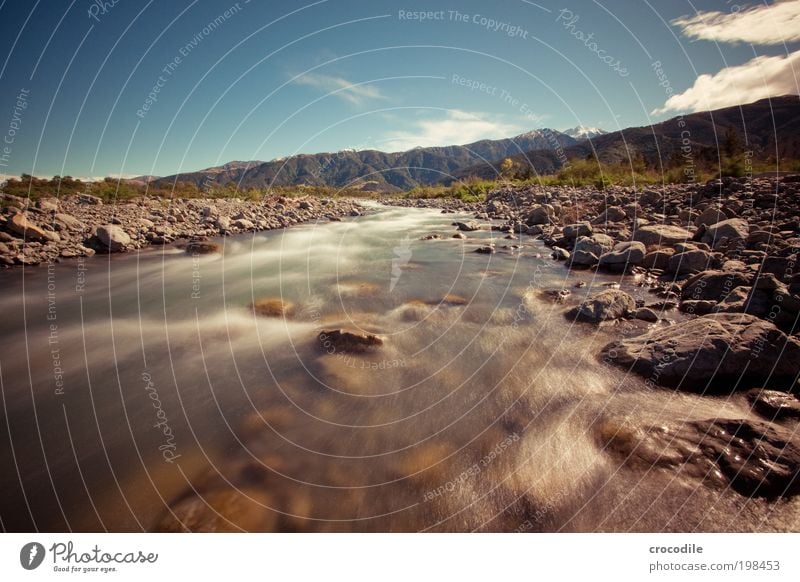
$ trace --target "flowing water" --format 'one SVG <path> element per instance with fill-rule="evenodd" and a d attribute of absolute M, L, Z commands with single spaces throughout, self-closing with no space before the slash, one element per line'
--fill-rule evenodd
<path fill-rule="evenodd" d="M 480 231 L 465 240 L 452 239 L 454 216 L 432 210 L 376 207 L 366 217 L 225 239 L 222 254 L 191 256 L 173 247 L 0 273 L 2 416 L 0 515 L 4 530 L 175 530 L 179 519 L 196 529 L 311 531 L 449 531 L 744 530 L 799 529 L 797 502 L 750 500 L 674 470 L 631 466 L 605 448 L 602 434 L 614 426 L 635 438 L 636 427 L 683 420 L 749 416 L 742 400 L 704 397 L 651 389 L 639 378 L 597 360 L 600 347 L 626 330 L 570 323 L 544 291 L 571 288 L 573 301 L 616 280 L 588 272 L 568 275 L 539 242 L 504 240 L 502 234 Z M 318 331 L 343 327 L 382 334 L 385 345 L 367 354 L 326 353 L 317 340 Z M 287 317 L 256 317 L 247 305 L 262 298 L 280 298 L 294 305 Z M 499 252 L 485 255 L 473 251 L 494 236 Z M 419 240 L 432 232 L 443 234 L 443 240 Z M 501 249 L 503 244 L 523 244 L 520 250 Z"/>

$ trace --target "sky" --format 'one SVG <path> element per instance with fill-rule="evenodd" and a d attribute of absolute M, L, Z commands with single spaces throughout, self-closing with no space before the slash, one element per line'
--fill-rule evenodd
<path fill-rule="evenodd" d="M 449 0 L 420 1 L 352 0 L 283 1 L 223 0 L 0 0 L 0 134 L 0 174 L 67 175 L 78 177 L 167 175 L 219 165 L 234 160 L 268 160 L 301 153 L 331 152 L 349 148 L 397 151 L 419 146 L 462 144 L 480 139 L 509 137 L 544 127 L 562 130 L 582 124 L 611 131 L 658 122 L 680 114 L 751 102 L 764 97 L 798 93 L 800 73 L 800 0 L 780 2 L 572 0 L 560 2 Z"/>

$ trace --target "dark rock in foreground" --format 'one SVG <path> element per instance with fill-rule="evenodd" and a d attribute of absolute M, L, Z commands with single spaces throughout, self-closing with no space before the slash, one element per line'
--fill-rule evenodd
<path fill-rule="evenodd" d="M 614 342 L 604 347 L 603 356 L 607 361 L 630 369 L 646 377 L 649 383 L 682 388 L 702 392 L 709 388 L 723 388 L 727 392 L 751 388 L 754 382 L 794 381 L 800 360 L 800 340 L 784 333 L 771 323 L 751 315 L 720 313 L 699 317 L 670 327 L 655 329 L 643 335 Z"/>
<path fill-rule="evenodd" d="M 800 446 L 790 431 L 762 423 L 745 420 L 712 419 L 672 424 L 635 431 L 606 422 L 599 426 L 598 435 L 604 448 L 623 457 L 627 465 L 650 470 L 657 468 L 678 470 L 681 474 L 720 488 L 730 488 L 743 496 L 770 498 L 789 497 L 800 493 Z"/>

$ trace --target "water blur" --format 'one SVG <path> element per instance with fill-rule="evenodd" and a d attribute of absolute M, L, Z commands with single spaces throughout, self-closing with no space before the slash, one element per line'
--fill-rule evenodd
<path fill-rule="evenodd" d="M 570 288 L 570 303 L 615 281 L 639 297 L 647 294 L 628 280 L 586 272 L 569 275 L 540 242 L 485 230 L 454 240 L 452 220 L 469 218 L 431 210 L 376 207 L 365 217 L 220 240 L 222 253 L 192 257 L 175 247 L 2 272 L 0 371 L 2 398 L 0 514 L 4 530 L 95 531 L 181 530 L 340 531 L 577 531 L 798 530 L 798 502 L 771 504 L 707 486 L 679 472 L 630 466 L 607 449 L 603 435 L 611 430 L 635 436 L 639 427 L 691 419 L 750 416 L 741 398 L 713 398 L 648 389 L 642 379 L 602 363 L 595 354 L 609 340 L 640 327 L 597 328 L 569 322 L 546 291 Z M 342 328 L 381 334 L 384 346 L 364 354 L 326 353 L 316 338 L 320 330 Z M 263 317 L 247 306 L 262 298 L 286 301 L 286 316 Z M 495 254 L 474 253 L 477 246 L 495 243 Z M 440 240 L 420 240 L 431 233 L 443 235 Z"/>

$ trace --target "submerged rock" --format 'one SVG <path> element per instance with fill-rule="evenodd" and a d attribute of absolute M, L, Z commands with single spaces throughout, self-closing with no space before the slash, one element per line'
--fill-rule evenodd
<path fill-rule="evenodd" d="M 383 345 L 384 341 L 380 336 L 366 332 L 354 330 L 340 329 L 324 330 L 318 334 L 318 340 L 324 349 L 330 353 L 333 353 L 338 351 L 348 353 L 358 353 L 365 352 Z"/>
<path fill-rule="evenodd" d="M 800 445 L 792 433 L 779 427 L 774 428 L 766 423 L 734 419 L 710 419 L 632 430 L 626 426 L 620 426 L 608 421 L 601 423 L 596 429 L 601 444 L 605 449 L 622 457 L 627 465 L 641 469 L 651 470 L 655 468 L 679 470 L 682 475 L 701 480 L 709 485 L 724 489 L 729 487 L 743 496 L 770 498 L 789 497 L 800 493 Z"/>
<path fill-rule="evenodd" d="M 266 317 L 287 317 L 294 313 L 294 305 L 291 303 L 278 298 L 264 298 L 256 301 L 249 306 L 253 311 L 255 315 Z"/>

